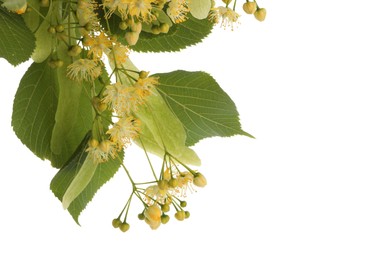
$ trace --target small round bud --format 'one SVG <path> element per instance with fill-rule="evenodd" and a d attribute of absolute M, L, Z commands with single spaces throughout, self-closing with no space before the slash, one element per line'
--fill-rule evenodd
<path fill-rule="evenodd" d="M 68 55 L 72 57 L 78 56 L 81 53 L 82 49 L 80 46 L 76 45 L 72 45 L 68 50 Z"/>
<path fill-rule="evenodd" d="M 149 73 L 150 72 L 144 71 L 143 70 L 139 72 L 139 78 L 144 79 L 148 77 Z"/>
<path fill-rule="evenodd" d="M 184 220 L 186 215 L 185 212 L 186 211 L 177 211 L 175 214 L 175 218 L 180 221 L 183 221 Z"/>
<path fill-rule="evenodd" d="M 170 187 L 175 188 L 178 186 L 178 180 L 174 178 L 170 179 L 168 183 Z"/>
<path fill-rule="evenodd" d="M 98 112 L 102 113 L 103 112 L 107 109 L 107 104 L 102 102 L 100 102 L 97 107 Z"/>
<path fill-rule="evenodd" d="M 56 32 L 56 30 L 54 26 L 50 26 L 47 30 L 50 34 L 55 34 Z"/>
<path fill-rule="evenodd" d="M 161 210 L 164 212 L 168 212 L 170 209 L 170 208 L 169 204 L 164 204 L 161 206 Z"/>
<path fill-rule="evenodd" d="M 232 0 L 222 0 L 225 4 L 229 5 L 230 4 Z"/>
<path fill-rule="evenodd" d="M 119 218 L 115 218 L 117 219 L 113 219 L 112 222 L 112 226 L 115 228 L 121 227 L 119 226 L 123 223 L 122 222 Z"/>
<path fill-rule="evenodd" d="M 110 151 L 111 147 L 111 142 L 108 140 L 102 140 L 104 141 L 100 142 L 99 146 L 100 150 L 106 153 Z"/>
<path fill-rule="evenodd" d="M 127 232 L 129 230 L 130 226 L 128 223 L 124 222 L 125 223 L 121 223 L 119 227 L 119 229 L 123 232 Z"/>
<path fill-rule="evenodd" d="M 160 32 L 163 33 L 168 33 L 170 28 L 170 27 L 167 23 L 164 23 L 160 24 Z"/>
<path fill-rule="evenodd" d="M 126 30 L 128 27 L 127 23 L 124 21 L 123 21 L 119 23 L 119 28 L 122 30 Z"/>
<path fill-rule="evenodd" d="M 162 224 L 166 224 L 170 219 L 169 215 L 165 215 L 165 214 L 161 216 L 161 222 Z"/>
<path fill-rule="evenodd" d="M 190 216 L 190 212 L 189 211 L 185 211 L 185 219 L 188 219 Z"/>
<path fill-rule="evenodd" d="M 95 139 L 90 139 L 89 142 L 89 146 L 93 148 L 95 148 L 99 146 L 99 142 Z"/>
<path fill-rule="evenodd" d="M 164 180 L 160 180 L 159 182 L 158 180 L 158 186 L 160 190 L 167 190 L 168 188 L 168 181 Z"/>
<path fill-rule="evenodd" d="M 254 2 L 247 2 L 243 4 L 243 10 L 248 14 L 254 14 L 257 8 L 257 4 Z"/>
<path fill-rule="evenodd" d="M 48 63 L 49 66 L 53 69 L 57 68 L 56 67 L 55 61 L 56 63 L 56 61 L 54 60 L 50 60 Z"/>
<path fill-rule="evenodd" d="M 57 33 L 60 33 L 64 31 L 64 26 L 60 24 L 58 25 L 56 25 L 55 29 Z"/>
<path fill-rule="evenodd" d="M 198 172 L 195 176 L 193 181 L 194 185 L 198 186 L 199 187 L 205 187 L 207 185 L 207 181 L 203 174 L 199 173 Z"/>
<path fill-rule="evenodd" d="M 54 60 L 56 68 L 59 68 L 63 66 L 64 62 L 61 60 L 56 60 L 55 62 Z"/>
<path fill-rule="evenodd" d="M 138 214 L 138 219 L 140 220 L 144 220 L 145 219 L 145 215 L 143 213 L 139 213 L 141 214 Z"/>
<path fill-rule="evenodd" d="M 40 3 L 41 6 L 44 7 L 49 7 L 50 1 L 51 0 L 41 0 Z"/>
<path fill-rule="evenodd" d="M 157 35 L 161 33 L 160 27 L 157 25 L 153 25 L 151 29 L 152 34 L 153 34 Z"/>
<path fill-rule="evenodd" d="M 139 33 L 137 32 L 127 32 L 125 35 L 126 42 L 131 46 L 134 46 L 138 41 L 139 37 Z"/>
<path fill-rule="evenodd" d="M 92 23 L 88 23 L 84 25 L 84 29 L 87 31 L 92 31 L 93 29 L 93 24 Z"/>
<path fill-rule="evenodd" d="M 185 201 L 180 201 L 180 206 L 182 207 L 186 207 L 187 206 L 187 202 Z"/>
<path fill-rule="evenodd" d="M 169 168 L 168 168 L 163 172 L 162 177 L 162 179 L 165 180 L 169 181 L 171 178 L 171 172 Z"/>
<path fill-rule="evenodd" d="M 260 8 L 256 10 L 254 14 L 255 18 L 259 21 L 261 22 L 265 20 L 266 14 L 266 9 L 264 8 Z"/>

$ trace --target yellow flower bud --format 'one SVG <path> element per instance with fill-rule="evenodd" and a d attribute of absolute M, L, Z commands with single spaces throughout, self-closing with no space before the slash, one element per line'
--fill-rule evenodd
<path fill-rule="evenodd" d="M 95 148 L 99 146 L 99 142 L 95 139 L 90 139 L 89 142 L 89 146 L 93 148 Z"/>
<path fill-rule="evenodd" d="M 254 14 L 256 10 L 257 6 L 258 5 L 254 2 L 247 2 L 243 4 L 243 10 L 248 14 Z"/>
<path fill-rule="evenodd" d="M 162 224 L 166 224 L 170 219 L 171 218 L 167 215 L 163 215 L 161 218 L 161 222 Z"/>
<path fill-rule="evenodd" d="M 139 33 L 137 32 L 128 32 L 125 34 L 125 38 L 127 42 L 130 46 L 134 46 L 138 41 L 139 37 Z"/>
<path fill-rule="evenodd" d="M 124 222 L 125 223 L 121 223 L 119 226 L 119 229 L 123 232 L 127 232 L 129 230 L 130 226 L 128 223 Z"/>
<path fill-rule="evenodd" d="M 157 204 L 153 204 L 155 205 L 150 206 L 146 209 L 144 213 L 145 217 L 145 222 L 154 230 L 158 228 L 160 226 L 161 222 L 161 218 L 162 212 L 160 208 Z"/>
<path fill-rule="evenodd" d="M 185 211 L 180 210 L 182 211 L 177 211 L 175 214 L 175 218 L 180 221 L 183 221 L 186 217 Z"/>
<path fill-rule="evenodd" d="M 148 77 L 149 73 L 150 72 L 144 71 L 140 71 L 139 74 L 139 78 L 144 79 L 146 79 Z"/>
<path fill-rule="evenodd" d="M 161 33 L 168 33 L 170 28 L 170 27 L 167 23 L 164 23 L 160 24 L 160 29 Z"/>
<path fill-rule="evenodd" d="M 207 181 L 205 177 L 201 173 L 197 173 L 195 176 L 194 180 L 193 181 L 194 185 L 198 186 L 199 187 L 205 187 L 207 185 Z"/>
<path fill-rule="evenodd" d="M 82 50 L 82 48 L 80 46 L 76 45 L 72 45 L 68 50 L 68 55 L 72 57 L 74 57 L 80 54 Z"/>
<path fill-rule="evenodd" d="M 259 21 L 261 22 L 265 20 L 266 14 L 266 9 L 264 8 L 260 8 L 256 10 L 254 14 L 255 18 Z"/>

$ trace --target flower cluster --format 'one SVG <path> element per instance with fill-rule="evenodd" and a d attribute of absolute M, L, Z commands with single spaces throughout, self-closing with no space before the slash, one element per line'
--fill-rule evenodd
<path fill-rule="evenodd" d="M 236 11 L 237 0 L 231 1 L 233 0 L 222 0 L 225 5 L 219 6 L 214 6 L 212 7 L 209 15 L 209 19 L 215 23 L 220 23 L 223 28 L 230 27 L 233 31 L 235 23 L 237 23 L 240 16 Z M 261 22 L 265 20 L 266 14 L 266 9 L 258 6 L 256 0 L 252 1 L 246 0 L 242 7 L 245 13 L 253 15 L 257 20 Z M 230 7 L 232 2 L 233 2 L 233 7 Z"/>
<path fill-rule="evenodd" d="M 166 224 L 170 219 L 168 213 L 173 208 L 175 211 L 174 216 L 177 220 L 182 221 L 190 217 L 190 212 L 184 209 L 187 205 L 185 199 L 187 195 L 187 190 L 192 192 L 195 190 L 194 186 L 203 188 L 207 185 L 207 181 L 204 175 L 191 169 L 186 165 L 178 162 L 172 155 L 167 154 L 164 158 L 163 166 L 159 178 L 154 181 L 148 186 L 144 188 L 142 187 L 147 183 L 135 184 L 131 178 L 133 185 L 133 190 L 128 201 L 119 216 L 112 221 L 112 225 L 116 228 L 120 228 L 120 230 L 125 232 L 129 229 L 129 225 L 127 222 L 127 218 L 131 200 L 134 195 L 141 200 L 144 206 L 144 210 L 138 214 L 138 218 L 145 221 L 151 229 L 155 230 L 162 224 Z M 180 170 L 180 166 L 183 166 L 185 170 Z M 125 214 L 123 221 L 121 219 L 124 212 Z"/>
<path fill-rule="evenodd" d="M 47 63 L 53 70 L 58 69 L 61 76 L 66 79 L 65 87 L 79 87 L 90 100 L 93 119 L 90 128 L 92 133 L 85 150 L 96 165 L 113 159 L 117 160 L 128 175 L 132 188 L 131 194 L 119 216 L 113 220 L 112 225 L 125 232 L 130 228 L 127 218 L 132 198 L 137 197 L 143 205 L 143 209 L 138 218 L 145 221 L 153 230 L 168 222 L 170 218 L 168 213 L 172 210 L 176 219 L 182 221 L 190 216 L 185 199 L 188 191 L 193 192 L 196 187 L 206 187 L 207 181 L 203 174 L 190 168 L 169 152 L 165 146 L 161 148 L 164 155 L 159 177 L 155 173 L 147 152 L 142 142 L 142 129 L 148 129 L 148 120 L 139 113 L 140 108 L 148 104 L 151 95 L 156 95 L 160 79 L 146 71 L 137 69 L 130 61 L 131 52 L 142 38 L 159 38 L 170 32 L 172 28 L 176 30 L 183 23 L 195 17 L 191 15 L 191 7 L 195 8 L 190 1 L 194 0 L 41 0 L 32 5 L 26 0 L 3 0 L 2 6 L 15 13 L 35 12 L 42 23 L 37 30 L 47 43 L 47 56 L 40 61 L 47 59 Z M 118 155 L 125 148 L 132 143 L 136 138 L 143 146 L 154 177 L 152 181 L 140 183 L 134 181 Z M 220 6 L 211 0 L 210 10 L 204 10 L 204 21 L 207 25 L 212 22 L 232 29 L 237 23 L 240 16 L 236 9 L 237 0 L 223 0 Z M 253 15 L 258 21 L 264 21 L 267 11 L 258 5 L 256 0 L 245 0 L 242 7 L 245 13 Z M 111 71 L 105 70 L 108 63 Z M 90 124 L 91 120 L 85 120 Z"/>

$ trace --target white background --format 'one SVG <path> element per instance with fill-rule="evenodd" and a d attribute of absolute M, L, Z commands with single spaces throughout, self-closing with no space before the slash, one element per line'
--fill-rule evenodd
<path fill-rule="evenodd" d="M 290 1 L 266 1 L 260 3 L 269 11 L 265 23 L 258 23 L 253 17 L 243 16 L 239 27 L 233 32 L 216 27 L 213 34 L 202 43 L 179 54 L 150 55 L 133 54 L 137 67 L 156 73 L 178 69 L 201 70 L 210 72 L 236 103 L 244 129 L 255 136 L 255 140 L 244 137 L 206 139 L 194 147 L 204 162 L 200 169 L 208 178 L 208 186 L 189 196 L 188 201 L 191 218 L 181 223 L 173 220 L 156 231 L 152 231 L 146 224 L 135 218 L 141 207 L 135 203 L 130 218 L 130 231 L 124 234 L 111 227 L 111 221 L 119 212 L 129 193 L 129 185 L 124 172 L 119 172 L 113 180 L 102 188 L 80 218 L 82 226 L 77 226 L 49 189 L 49 182 L 56 172 L 48 163 L 36 158 L 14 135 L 10 123 L 12 103 L 19 81 L 30 62 L 15 68 L 0 60 L 1 131 L 0 232 L 1 244 L 0 259 L 185 259 L 356 259 L 390 259 L 390 120 L 390 41 L 389 37 L 390 21 L 388 1 L 331 0 L 327 1 L 300 0 Z M 127 155 L 128 164 L 133 165 L 140 151 L 131 148 Z M 131 166 L 139 172 L 147 166 Z"/>

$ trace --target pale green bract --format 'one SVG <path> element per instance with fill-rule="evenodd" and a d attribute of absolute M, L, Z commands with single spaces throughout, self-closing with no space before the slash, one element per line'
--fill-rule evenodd
<path fill-rule="evenodd" d="M 47 13 L 46 17 L 41 23 L 38 29 L 35 33 L 36 41 L 36 47 L 31 57 L 35 62 L 40 63 L 47 59 L 49 56 L 51 52 L 51 47 L 53 39 L 53 35 L 48 32 L 48 28 L 50 27 L 50 21 L 47 19 L 51 17 L 50 16 L 52 11 L 52 8 L 50 8 Z"/>
<path fill-rule="evenodd" d="M 83 163 L 80 169 L 77 173 L 75 177 L 67 189 L 62 199 L 62 204 L 64 209 L 67 209 L 69 206 L 80 194 L 90 182 L 93 176 L 98 165 L 98 164 L 94 162 L 92 154 L 88 154 Z"/>
<path fill-rule="evenodd" d="M 189 1 L 188 5 L 190 9 L 191 14 L 196 18 L 201 20 L 207 18 L 208 15 L 212 5 L 211 0 L 191 0 L 193 1 Z"/>
<path fill-rule="evenodd" d="M 139 109 L 135 114 L 142 122 L 142 128 L 139 142 L 144 142 L 145 148 L 150 151 L 162 157 L 164 156 L 165 152 L 168 152 L 184 163 L 197 166 L 201 163 L 199 158 L 194 151 L 185 145 L 187 136 L 183 125 L 173 113 L 172 113 L 159 93 L 155 92 L 147 99 L 146 104 Z"/>

